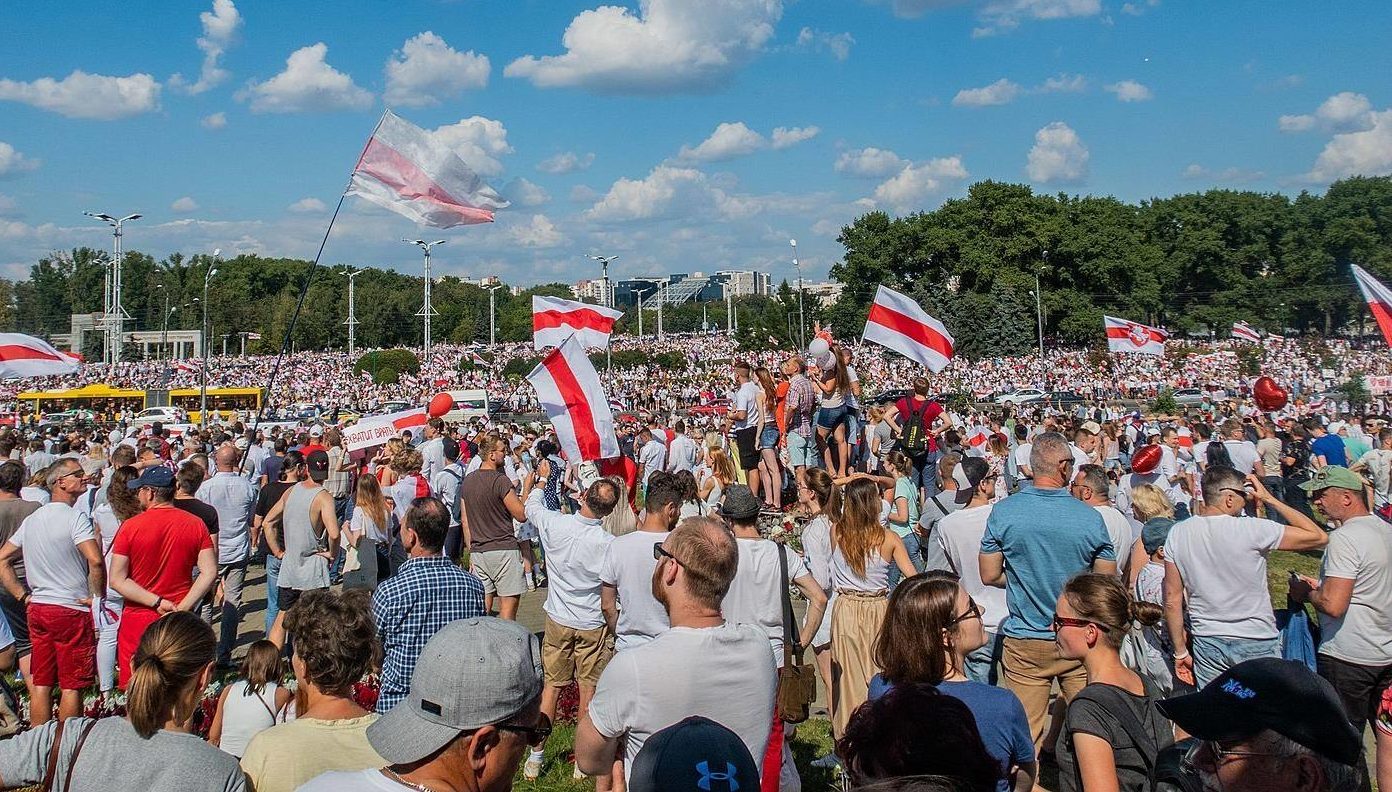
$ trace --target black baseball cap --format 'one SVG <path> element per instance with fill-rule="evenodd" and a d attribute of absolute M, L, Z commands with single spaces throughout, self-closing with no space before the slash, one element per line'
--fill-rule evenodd
<path fill-rule="evenodd" d="M 953 469 L 952 476 L 958 488 L 954 499 L 958 505 L 967 505 L 975 495 L 976 489 L 989 473 L 989 466 L 983 458 L 969 456 L 962 459 L 960 463 Z"/>
<path fill-rule="evenodd" d="M 324 482 L 328 476 L 329 470 L 329 460 L 327 452 L 322 450 L 315 450 L 306 456 L 306 466 L 311 479 L 317 482 Z"/>
<path fill-rule="evenodd" d="M 759 786 L 758 768 L 748 748 L 738 735 L 728 728 L 704 716 L 691 716 L 651 735 L 634 759 L 628 786 L 631 792 L 732 792 L 736 790 L 757 790 Z"/>
<path fill-rule="evenodd" d="M 458 459 L 460 451 L 460 446 L 458 442 L 452 438 L 447 436 L 442 438 L 442 455 L 446 460 L 453 461 Z"/>
<path fill-rule="evenodd" d="M 1269 729 L 1324 757 L 1351 766 L 1359 762 L 1362 746 L 1360 736 L 1349 723 L 1340 700 L 1332 685 L 1300 662 L 1273 658 L 1259 658 L 1234 665 L 1196 693 L 1162 700 L 1157 704 L 1163 714 L 1191 735 L 1204 740 L 1241 739 Z"/>

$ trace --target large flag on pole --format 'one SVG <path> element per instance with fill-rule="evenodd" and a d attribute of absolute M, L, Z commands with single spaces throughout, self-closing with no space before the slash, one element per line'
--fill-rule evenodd
<path fill-rule="evenodd" d="M 347 194 L 356 195 L 425 225 L 439 228 L 493 222 L 493 210 L 507 207 L 508 203 L 472 171 L 455 152 L 423 130 L 387 111 L 369 141 L 354 171 Z"/>
<path fill-rule="evenodd" d="M 870 310 L 862 337 L 899 353 L 927 367 L 935 373 L 947 366 L 952 355 L 954 340 L 941 322 L 929 315 L 916 303 L 906 296 L 880 284 Z"/>
<path fill-rule="evenodd" d="M 41 339 L 19 333 L 0 333 L 0 378 L 22 378 L 52 375 L 63 375 L 75 373 L 82 361 L 76 356 L 60 351 Z"/>
<path fill-rule="evenodd" d="M 618 457 L 620 453 L 611 410 L 598 375 L 577 335 L 571 335 L 545 356 L 542 361 L 527 377 L 537 392 L 539 402 L 554 428 L 562 448 L 570 460 L 579 462 Z"/>
<path fill-rule="evenodd" d="M 532 301 L 533 306 L 534 348 L 539 350 L 549 347 L 556 347 L 573 334 L 577 337 L 582 348 L 606 348 L 615 323 L 623 312 L 596 305 L 553 297 L 534 295 Z"/>
<path fill-rule="evenodd" d="M 1359 288 L 1367 301 L 1370 312 L 1376 321 L 1387 343 L 1392 347 L 1392 291 L 1359 266 L 1352 264 L 1352 270 Z"/>
<path fill-rule="evenodd" d="M 1233 338 L 1241 339 L 1259 343 L 1262 338 L 1262 332 L 1245 322 L 1239 321 L 1233 324 L 1231 334 Z"/>
<path fill-rule="evenodd" d="M 1164 343 L 1168 338 L 1168 332 L 1162 329 L 1119 318 L 1104 315 L 1104 325 L 1108 341 L 1109 351 L 1115 353 L 1130 353 L 1164 355 Z"/>

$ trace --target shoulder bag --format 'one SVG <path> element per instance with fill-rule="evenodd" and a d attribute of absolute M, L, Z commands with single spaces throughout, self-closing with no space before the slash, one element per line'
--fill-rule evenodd
<path fill-rule="evenodd" d="M 54 792 L 56 779 L 56 772 L 61 751 L 61 744 L 65 721 L 59 721 L 55 729 L 52 745 L 49 750 L 45 774 L 40 788 L 46 792 Z M 63 792 L 70 790 L 72 781 L 72 774 L 76 760 L 90 732 L 98 720 L 94 718 L 87 720 L 80 733 L 72 752 L 67 761 L 62 788 Z"/>
<path fill-rule="evenodd" d="M 784 664 L 778 671 L 777 710 L 778 718 L 787 723 L 802 723 L 809 718 L 811 705 L 815 698 L 817 673 L 814 665 L 803 663 L 804 649 L 799 643 L 789 584 L 787 550 L 786 546 L 779 544 L 778 549 L 784 629 Z"/>

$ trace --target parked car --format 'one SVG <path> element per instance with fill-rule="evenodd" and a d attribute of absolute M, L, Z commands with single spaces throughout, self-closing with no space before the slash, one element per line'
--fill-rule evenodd
<path fill-rule="evenodd" d="M 145 409 L 132 418 L 131 425 L 142 428 L 158 422 L 164 425 L 186 423 L 186 415 L 181 409 L 171 406 L 158 406 Z"/>
<path fill-rule="evenodd" d="M 1047 400 L 1051 403 L 1056 405 L 1071 404 L 1077 404 L 1085 401 L 1084 397 L 1077 393 L 1072 391 L 1053 391 L 1048 394 Z"/>
<path fill-rule="evenodd" d="M 1002 394 L 996 397 L 995 402 L 998 404 L 1025 404 L 1040 401 L 1047 398 L 1047 394 L 1041 390 L 1030 388 L 1021 388 L 1010 392 Z"/>
<path fill-rule="evenodd" d="M 1204 392 L 1198 388 L 1180 388 L 1173 391 L 1173 397 L 1176 403 L 1181 404 L 1197 404 L 1202 402 L 1205 396 Z"/>

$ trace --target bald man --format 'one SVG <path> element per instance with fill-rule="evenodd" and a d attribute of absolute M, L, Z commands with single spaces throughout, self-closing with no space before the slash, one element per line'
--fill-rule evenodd
<path fill-rule="evenodd" d="M 210 505 L 218 512 L 219 526 L 217 543 L 219 574 L 223 592 L 218 658 L 219 667 L 231 667 L 231 651 L 235 645 L 241 616 L 242 590 L 251 549 L 249 533 L 258 492 L 257 487 L 239 473 L 240 451 L 233 445 L 225 444 L 214 455 L 215 474 L 201 485 L 197 493 L 197 498 Z"/>

